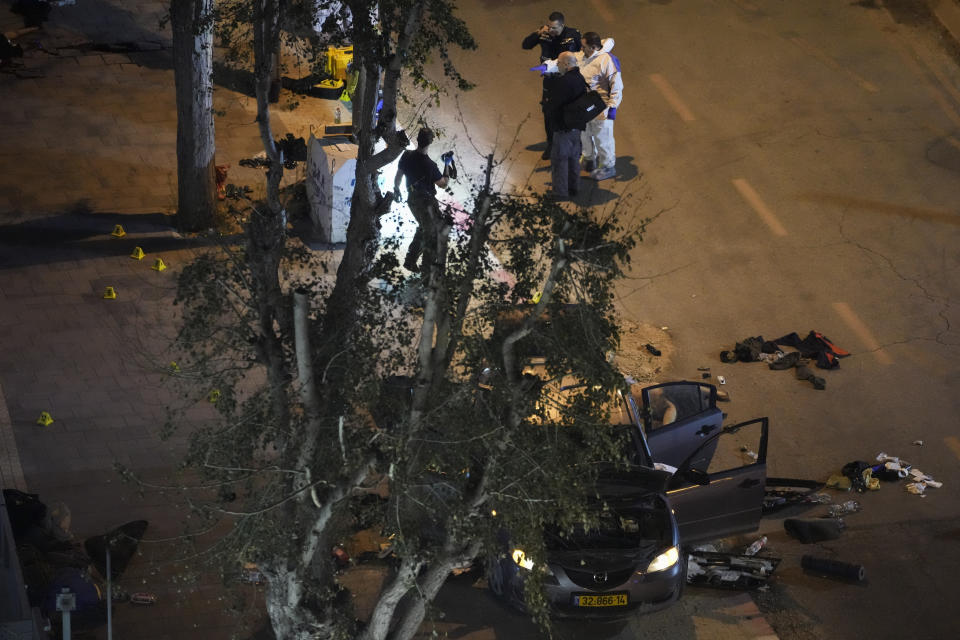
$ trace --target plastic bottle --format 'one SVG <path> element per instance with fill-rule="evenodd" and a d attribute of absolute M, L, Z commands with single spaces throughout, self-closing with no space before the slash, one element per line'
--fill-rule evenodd
<path fill-rule="evenodd" d="M 342 118 L 341 111 L 340 107 L 337 107 L 335 111 L 335 115 L 334 120 L 335 124 L 340 124 Z"/>
<path fill-rule="evenodd" d="M 837 517 L 848 514 L 858 512 L 861 510 L 861 506 L 859 502 L 853 500 L 849 500 L 839 504 L 830 505 L 828 508 L 829 517 Z"/>
<path fill-rule="evenodd" d="M 766 536 L 762 536 L 762 537 L 754 542 L 744 551 L 744 555 L 749 556 L 753 556 L 757 554 L 766 544 L 768 540 Z"/>

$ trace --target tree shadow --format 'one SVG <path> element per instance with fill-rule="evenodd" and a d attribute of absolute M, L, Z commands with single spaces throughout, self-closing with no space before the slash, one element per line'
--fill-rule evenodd
<path fill-rule="evenodd" d="M 213 239 L 204 236 L 184 237 L 177 233 L 173 224 L 174 216 L 158 213 L 143 214 L 93 213 L 81 202 L 65 212 L 42 218 L 0 225 L 0 246 L 5 247 L 0 253 L 0 270 L 63 262 L 94 257 L 109 257 L 131 255 L 136 247 L 140 247 L 147 255 L 193 247 L 211 246 L 221 242 L 236 242 L 233 237 Z M 116 238 L 111 235 L 117 225 L 121 225 L 126 235 Z"/>

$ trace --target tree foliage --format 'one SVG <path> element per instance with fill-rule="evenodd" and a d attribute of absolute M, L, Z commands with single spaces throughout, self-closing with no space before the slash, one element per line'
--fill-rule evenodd
<path fill-rule="evenodd" d="M 641 229 L 622 228 L 617 206 L 600 216 L 530 194 L 496 194 L 489 180 L 495 164 L 491 154 L 469 211 L 446 210 L 425 225 L 424 270 L 419 278 L 408 279 L 398 265 L 396 240 L 379 238 L 379 217 L 389 210 L 392 198 L 377 187 L 377 171 L 406 148 L 407 136 L 396 125 L 396 102 L 403 70 L 424 87 L 430 56 L 439 56 L 445 72 L 461 87 L 467 85 L 448 61 L 447 46 L 474 46 L 448 1 L 343 2 L 327 21 L 353 42 L 361 79 L 353 118 L 359 153 L 347 245 L 334 277 L 331 267 L 288 236 L 285 202 L 279 186 L 283 167 L 269 124 L 266 75 L 285 17 L 281 2 L 238 3 L 253 33 L 259 124 L 268 159 L 266 200 L 250 201 L 243 189 L 231 190 L 232 204 L 245 218 L 243 241 L 201 254 L 180 276 L 177 299 L 183 317 L 177 343 L 185 355 L 177 378 L 198 403 L 213 402 L 219 417 L 192 430 L 186 466 L 202 475 L 204 489 L 193 501 L 207 528 L 230 525 L 211 551 L 230 574 L 243 562 L 255 562 L 267 577 L 267 607 L 277 638 L 412 638 L 437 592 L 453 568 L 502 553 L 504 531 L 542 561 L 544 525 L 568 531 L 591 520 L 587 503 L 599 464 L 625 456 L 608 426 L 608 399 L 624 382 L 606 357 L 619 343 L 612 293 Z M 346 602 L 331 549 L 357 529 L 373 522 L 393 544 L 389 577 L 368 621 L 356 621 Z M 535 572 L 528 583 L 528 602 L 540 621 L 548 623 Z M 524 368 L 533 352 L 546 362 L 536 376 Z M 571 377 L 580 383 L 558 399 L 556 388 Z M 382 86 L 383 110 L 374 109 Z"/>

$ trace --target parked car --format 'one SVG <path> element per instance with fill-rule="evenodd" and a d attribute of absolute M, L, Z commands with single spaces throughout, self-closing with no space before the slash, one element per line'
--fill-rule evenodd
<path fill-rule="evenodd" d="M 547 528 L 545 535 L 547 550 L 546 567 L 536 568 L 522 549 L 510 546 L 508 531 L 503 533 L 503 554 L 486 562 L 487 582 L 492 592 L 513 606 L 524 610 L 524 582 L 530 571 L 542 570 L 544 590 L 551 614 L 557 617 L 614 618 L 664 609 L 680 599 L 686 579 L 686 546 L 758 529 L 764 496 L 768 423 L 765 417 L 723 428 L 723 415 L 716 405 L 716 388 L 706 383 L 678 382 L 643 388 L 640 406 L 629 392 L 615 395 L 611 420 L 622 435 L 633 469 L 628 473 L 602 479 L 597 488 L 603 499 L 597 504 L 599 525 L 563 538 Z"/>

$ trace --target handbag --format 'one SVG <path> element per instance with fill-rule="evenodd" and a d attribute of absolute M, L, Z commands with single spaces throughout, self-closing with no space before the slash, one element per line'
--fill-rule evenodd
<path fill-rule="evenodd" d="M 565 126 L 569 129 L 574 129 L 583 130 L 588 122 L 592 120 L 600 114 L 606 108 L 606 104 L 599 92 L 593 90 L 589 90 L 575 100 L 563 106 L 563 118 Z"/>

